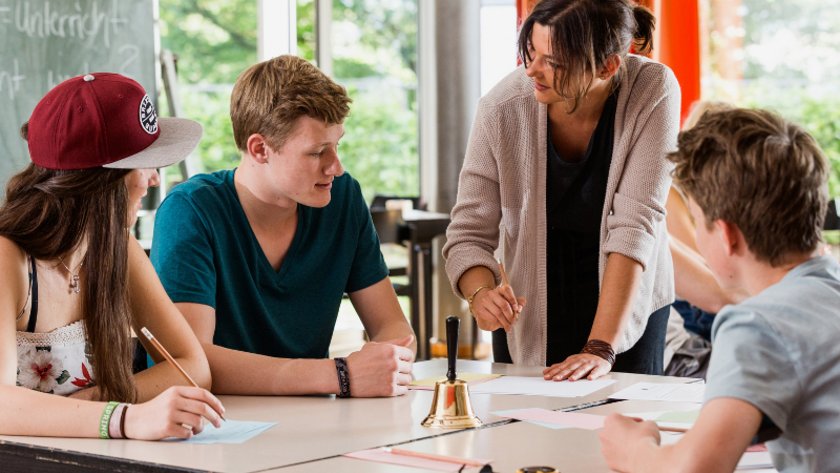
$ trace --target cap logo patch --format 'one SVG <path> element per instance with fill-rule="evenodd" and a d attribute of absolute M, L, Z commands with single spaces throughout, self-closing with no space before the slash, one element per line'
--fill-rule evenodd
<path fill-rule="evenodd" d="M 142 127 L 148 134 L 155 134 L 158 130 L 158 126 L 157 115 L 153 104 L 148 95 L 144 95 L 140 105 L 139 116 Z"/>

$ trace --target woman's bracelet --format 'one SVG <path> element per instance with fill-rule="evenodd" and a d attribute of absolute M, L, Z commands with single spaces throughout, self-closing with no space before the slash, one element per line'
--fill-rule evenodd
<path fill-rule="evenodd" d="M 590 339 L 580 352 L 594 355 L 604 359 L 612 366 L 615 362 L 615 354 L 614 350 L 610 344 L 604 341 L 596 339 Z"/>
<path fill-rule="evenodd" d="M 467 297 L 467 300 L 470 312 L 474 314 L 473 307 L 473 301 L 480 291 L 487 289 L 491 289 L 490 287 L 485 285 L 481 285 L 473 291 L 471 295 Z"/>

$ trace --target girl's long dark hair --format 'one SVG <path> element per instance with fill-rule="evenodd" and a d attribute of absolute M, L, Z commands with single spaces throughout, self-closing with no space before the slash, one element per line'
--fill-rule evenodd
<path fill-rule="evenodd" d="M 127 215 L 128 195 L 124 177 L 131 171 L 100 168 L 71 171 L 47 170 L 31 163 L 25 170 L 11 178 L 7 186 L 6 200 L 0 209 L 0 234 L 8 238 L 37 259 L 53 261 L 75 249 L 86 240 L 88 246 L 83 260 L 82 311 L 92 357 L 94 372 L 101 400 L 132 402 L 137 398 L 131 369 L 133 350 L 130 332 L 131 321 L 127 280 Z"/>

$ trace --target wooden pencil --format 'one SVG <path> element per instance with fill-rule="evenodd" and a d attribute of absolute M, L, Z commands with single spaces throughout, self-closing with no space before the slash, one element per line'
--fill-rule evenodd
<path fill-rule="evenodd" d="M 142 327 L 141 330 L 142 333 L 156 349 L 159 353 L 162 356 L 174 367 L 175 367 L 190 385 L 197 388 L 201 388 L 174 358 L 146 327 Z M 222 420 L 226 420 L 224 416 L 220 416 Z"/>
<path fill-rule="evenodd" d="M 451 463 L 479 467 L 485 466 L 485 463 L 470 459 L 436 454 L 406 450 L 398 448 L 385 448 L 385 450 L 392 454 L 407 456 Z"/>
<path fill-rule="evenodd" d="M 501 274 L 502 280 L 503 285 L 510 286 L 510 285 L 504 265 L 501 260 L 497 260 L 499 269 Z"/>
<path fill-rule="evenodd" d="M 502 279 L 502 284 L 511 288 L 509 280 L 503 263 L 500 259 L 497 260 Z M 514 311 L 514 321 L 518 320 L 518 318 L 520 311 Z"/>

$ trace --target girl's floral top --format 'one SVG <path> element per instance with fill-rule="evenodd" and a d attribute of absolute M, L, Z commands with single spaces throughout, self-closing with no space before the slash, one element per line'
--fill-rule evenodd
<path fill-rule="evenodd" d="M 64 395 L 68 395 L 85 388 L 95 385 L 86 334 L 83 321 L 78 321 L 46 333 L 16 332 L 18 362 L 17 377 L 17 385 L 43 392 Z"/>

